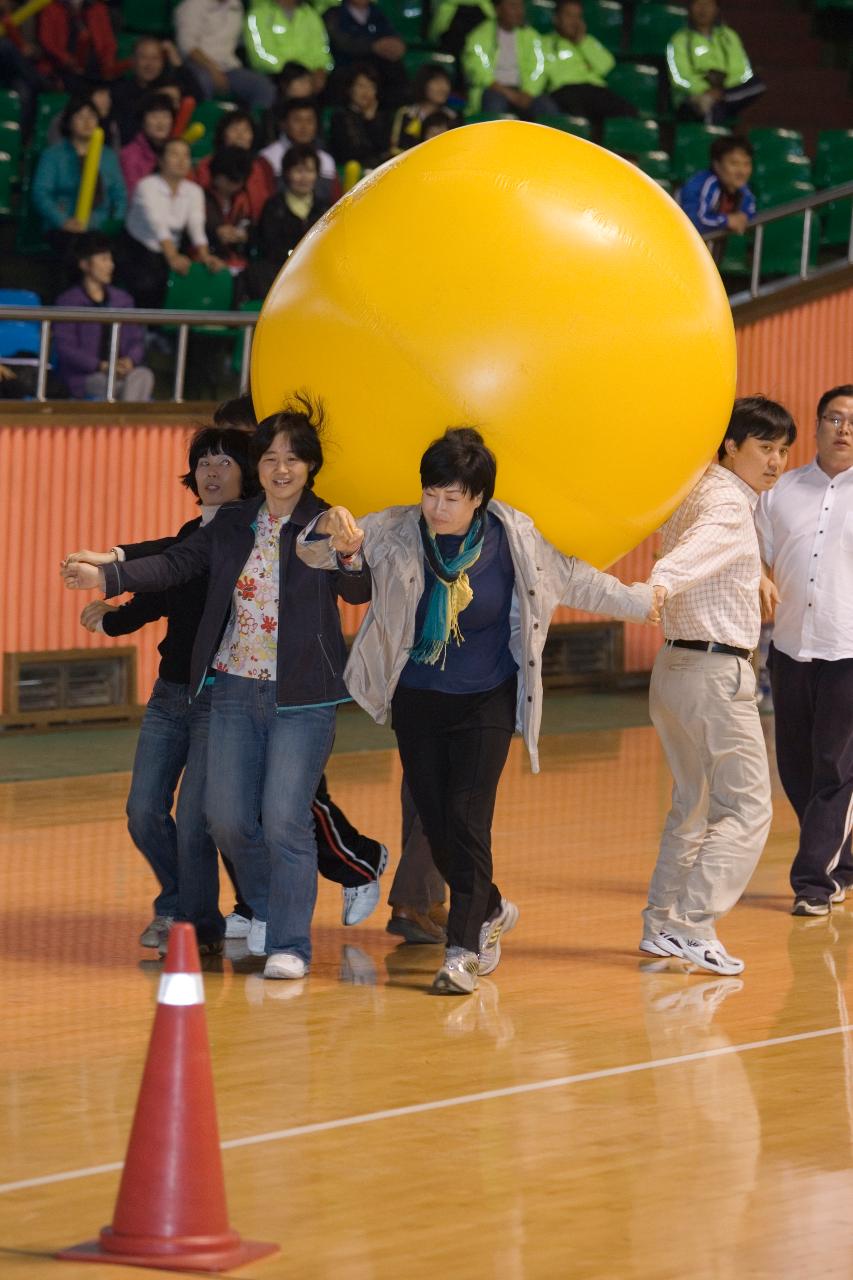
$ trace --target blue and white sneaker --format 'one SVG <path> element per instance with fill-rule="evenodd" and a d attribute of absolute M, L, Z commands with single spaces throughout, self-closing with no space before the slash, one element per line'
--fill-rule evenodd
<path fill-rule="evenodd" d="M 358 887 L 344 887 L 342 891 L 343 896 L 342 923 L 346 926 L 352 926 L 360 923 L 367 919 L 378 904 L 380 896 L 380 878 L 388 864 L 388 851 L 385 845 L 380 845 L 381 853 L 375 879 L 368 881 Z"/>

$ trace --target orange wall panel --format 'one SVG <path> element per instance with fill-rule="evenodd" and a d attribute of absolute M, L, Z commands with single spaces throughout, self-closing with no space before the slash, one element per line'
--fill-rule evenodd
<path fill-rule="evenodd" d="M 3 607 L 0 613 L 0 653 L 70 648 L 100 648 L 135 642 L 138 650 L 138 695 L 145 701 L 156 675 L 162 624 L 148 627 L 134 637 L 114 640 L 87 632 L 79 624 L 79 613 L 91 595 L 63 591 L 58 568 L 64 553 L 85 546 L 103 549 L 117 540 L 132 541 L 168 535 L 194 514 L 194 501 L 177 480 L 184 470 L 191 424 L 78 425 L 53 417 L 24 426 L 0 425 L 0 580 L 3 584 Z M 822 391 L 832 385 L 853 380 L 853 290 L 848 290 L 738 328 L 738 394 L 762 392 L 787 404 L 801 428 L 790 465 L 800 465 L 812 456 L 815 402 Z M 659 630 L 628 624 L 625 633 L 625 664 L 628 671 L 649 670 L 661 641 Z M 613 569 L 627 582 L 648 578 L 656 547 L 655 535 L 626 556 Z M 345 630 L 354 632 L 363 610 L 343 607 Z M 555 620 L 564 622 L 587 617 L 561 608 Z"/>

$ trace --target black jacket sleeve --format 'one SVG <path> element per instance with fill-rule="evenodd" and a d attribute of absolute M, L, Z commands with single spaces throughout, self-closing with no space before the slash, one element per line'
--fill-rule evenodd
<path fill-rule="evenodd" d="M 372 590 L 372 582 L 369 568 L 365 564 L 361 570 L 357 572 L 340 571 L 335 573 L 335 588 L 341 599 L 350 604 L 360 604 L 369 602 Z"/>
<path fill-rule="evenodd" d="M 113 612 L 104 614 L 102 621 L 104 633 L 111 636 L 121 636 L 131 634 L 149 623 L 166 616 L 168 609 L 168 597 L 166 592 L 152 592 L 136 596 Z"/>
<path fill-rule="evenodd" d="M 160 554 L 145 557 L 129 563 L 112 563 L 102 567 L 105 584 L 105 596 L 109 598 L 127 592 L 143 592 L 158 591 L 187 582 L 196 577 L 209 575 L 212 544 L 212 525 L 197 530 L 188 537 L 180 541 L 171 540 L 172 545 Z"/>

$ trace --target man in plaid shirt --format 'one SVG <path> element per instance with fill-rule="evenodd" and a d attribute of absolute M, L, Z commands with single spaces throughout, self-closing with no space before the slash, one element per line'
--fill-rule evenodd
<path fill-rule="evenodd" d="M 755 677 L 750 658 L 760 633 L 759 589 L 761 564 L 753 514 L 760 494 L 772 488 L 785 469 L 789 447 L 797 435 L 795 424 L 783 406 L 757 395 L 737 400 L 716 460 L 662 528 L 662 554 L 649 578 L 662 615 L 666 642 L 655 661 L 650 688 L 650 712 L 673 776 L 672 806 L 664 826 L 657 863 L 651 881 L 640 949 L 648 954 L 680 957 L 703 969 L 722 974 L 741 973 L 744 961 L 729 955 L 716 936 L 716 921 L 733 907 L 745 889 L 764 846 L 772 816 L 768 763 L 755 695 Z"/>

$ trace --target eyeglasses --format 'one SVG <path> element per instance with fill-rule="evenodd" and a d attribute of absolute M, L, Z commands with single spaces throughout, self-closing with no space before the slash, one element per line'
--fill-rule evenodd
<path fill-rule="evenodd" d="M 821 415 L 821 421 L 836 431 L 840 431 L 842 428 L 849 427 L 853 433 L 853 414 L 847 416 L 835 413 Z"/>

